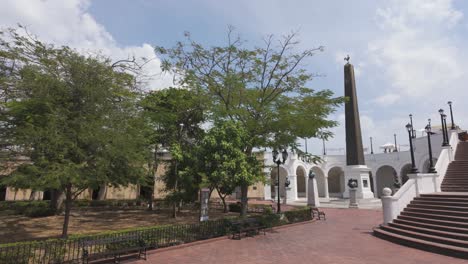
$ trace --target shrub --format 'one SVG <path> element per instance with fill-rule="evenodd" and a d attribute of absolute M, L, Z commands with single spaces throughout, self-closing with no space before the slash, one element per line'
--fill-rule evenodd
<path fill-rule="evenodd" d="M 30 217 L 45 217 L 54 215 L 56 211 L 53 209 L 49 207 L 29 207 L 24 211 L 24 215 Z"/>
<path fill-rule="evenodd" d="M 280 219 L 281 215 L 279 214 L 274 213 L 271 208 L 267 208 L 264 212 L 260 217 L 260 222 L 265 226 L 268 228 L 269 228 L 280 225 Z"/>
<path fill-rule="evenodd" d="M 1 202 L 0 203 L 0 210 L 4 211 L 8 210 L 14 214 L 24 214 L 27 209 L 30 208 L 49 208 L 49 201 L 3 201 Z"/>
<path fill-rule="evenodd" d="M 312 218 L 311 209 L 308 207 L 304 207 L 304 208 L 296 210 L 283 212 L 288 222 L 291 223 L 301 222 L 305 221 L 312 220 Z"/>

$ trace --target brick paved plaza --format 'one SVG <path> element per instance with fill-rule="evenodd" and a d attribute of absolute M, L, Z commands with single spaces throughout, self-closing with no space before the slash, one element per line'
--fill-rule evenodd
<path fill-rule="evenodd" d="M 197 245 L 174 249 L 152 251 L 148 256 L 148 261 L 137 261 L 132 263 L 160 263 L 169 264 L 220 263 L 224 264 L 233 263 L 254 263 L 258 264 L 275 263 L 338 263 L 401 264 L 421 263 L 448 264 L 466 263 L 466 260 L 458 259 L 405 247 L 374 237 L 371 233 L 374 226 L 381 222 L 382 212 L 377 210 L 328 209 L 324 209 L 327 215 L 327 220 L 292 226 L 278 229 L 264 236 L 260 235 L 253 238 L 244 238 L 240 240 L 223 239 Z"/>

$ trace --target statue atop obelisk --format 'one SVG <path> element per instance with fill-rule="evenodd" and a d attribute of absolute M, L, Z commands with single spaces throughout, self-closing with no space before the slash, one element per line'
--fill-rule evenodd
<path fill-rule="evenodd" d="M 344 94 L 348 100 L 345 104 L 345 112 L 346 134 L 346 153 L 347 165 L 365 165 L 365 161 L 363 151 L 362 139 L 358 106 L 355 81 L 354 69 L 353 65 L 349 63 L 349 56 L 344 60 L 348 60 L 344 67 Z"/>
<path fill-rule="evenodd" d="M 345 181 L 354 180 L 358 184 L 353 190 L 358 198 L 373 198 L 374 196 L 371 190 L 369 175 L 370 169 L 365 164 L 359 114 L 355 80 L 354 69 L 353 65 L 349 63 L 349 54 L 345 59 L 347 62 L 344 67 L 344 92 L 347 99 L 345 106 L 346 139 L 346 154 L 347 166 L 345 172 Z M 350 194 L 350 189 L 346 189 L 343 195 L 346 199 Z"/>

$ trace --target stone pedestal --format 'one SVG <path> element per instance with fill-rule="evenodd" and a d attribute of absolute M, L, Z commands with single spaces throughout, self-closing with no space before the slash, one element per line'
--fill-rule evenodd
<path fill-rule="evenodd" d="M 356 194 L 358 199 L 365 199 L 374 198 L 374 194 L 371 190 L 371 185 L 369 175 L 370 169 L 365 165 L 350 165 L 346 167 L 345 174 L 345 182 L 347 182 L 351 179 L 358 179 L 358 188 L 356 188 Z M 346 189 L 342 196 L 345 198 L 350 198 L 350 188 L 346 185 Z"/>
<path fill-rule="evenodd" d="M 286 196 L 289 201 L 295 201 L 298 199 L 297 194 L 297 176 L 295 175 L 288 175 L 288 178 L 290 182 L 289 188 L 288 186 L 285 191 Z"/>
<path fill-rule="evenodd" d="M 291 187 L 285 187 L 285 195 L 282 201 L 282 202 L 285 206 L 287 203 L 287 199 L 293 200 L 294 199 L 290 198 L 291 193 L 290 190 L 291 192 Z"/>
<path fill-rule="evenodd" d="M 311 207 L 319 207 L 320 205 L 318 191 L 317 183 L 315 177 L 313 178 L 308 178 L 308 184 L 307 201 L 307 205 Z"/>
<path fill-rule="evenodd" d="M 349 208 L 358 208 L 357 197 L 357 190 L 359 189 L 355 188 L 350 188 L 349 191 L 350 199 Z"/>

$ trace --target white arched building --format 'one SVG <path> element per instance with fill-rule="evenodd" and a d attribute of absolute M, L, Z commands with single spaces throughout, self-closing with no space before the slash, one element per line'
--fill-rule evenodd
<path fill-rule="evenodd" d="M 280 165 L 280 196 L 283 197 L 286 189 L 286 196 L 288 201 L 294 201 L 307 197 L 307 177 L 311 169 L 315 173 L 317 182 L 319 197 L 325 200 L 333 197 L 348 198 L 345 179 L 346 165 L 346 155 L 329 155 L 321 156 L 322 162 L 317 164 L 309 163 L 300 159 L 297 154 L 291 153 L 284 165 Z M 366 165 L 370 168 L 369 177 L 370 181 L 368 184 L 373 193 L 375 198 L 380 198 L 384 187 L 394 188 L 393 186 L 396 176 L 401 184 L 407 180 L 407 175 L 411 169 L 411 159 L 409 150 L 405 151 L 371 154 L 365 154 Z M 264 189 L 264 198 L 267 200 L 276 199 L 276 187 L 274 187 L 277 180 L 277 165 L 273 163 L 271 152 L 264 152 L 265 171 L 268 179 Z M 427 136 L 413 139 L 413 144 L 415 151 L 415 163 L 419 171 L 422 173 L 428 172 L 430 162 L 429 158 Z M 433 160 L 435 165 L 442 148 L 442 133 L 439 131 L 431 136 Z M 285 187 L 286 177 L 290 182 L 289 188 Z"/>

